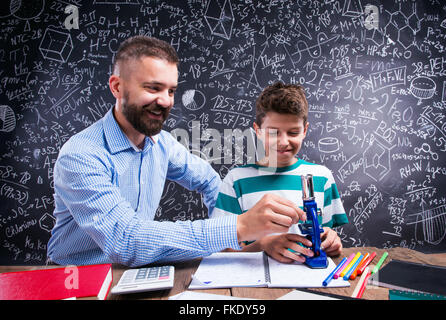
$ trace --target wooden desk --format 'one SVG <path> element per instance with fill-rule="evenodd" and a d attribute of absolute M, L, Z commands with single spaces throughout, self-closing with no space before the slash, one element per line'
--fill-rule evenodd
<path fill-rule="evenodd" d="M 195 272 L 199 265 L 201 259 L 197 259 L 188 261 L 172 263 L 175 267 L 175 276 L 174 287 L 169 290 L 158 291 L 124 295 L 108 295 L 109 300 L 159 299 L 164 300 L 169 297 L 185 291 L 188 287 L 191 280 L 191 275 Z M 372 265 L 376 264 L 382 255 L 384 251 L 388 251 L 389 255 L 383 265 L 387 264 L 392 259 L 403 260 L 413 262 L 446 266 L 446 253 L 436 254 L 424 254 L 413 250 L 402 248 L 394 248 L 386 250 L 369 247 L 361 247 L 357 248 L 344 248 L 342 256 L 333 259 L 336 264 L 339 263 L 343 256 L 347 256 L 353 253 L 359 252 L 363 253 L 376 251 L 377 255 L 373 261 Z M 289 288 L 230 288 L 224 289 L 193 290 L 193 291 L 248 298 L 274 300 L 293 290 Z M 354 280 L 350 280 L 350 287 L 336 288 L 315 288 L 310 290 L 336 294 L 350 297 L 357 284 L 359 277 Z M 388 299 L 388 289 L 379 287 L 373 287 L 369 286 L 364 293 L 363 298 L 374 300 L 384 300 Z M 27 270 L 32 270 L 44 268 L 43 266 L 0 266 L 0 273 L 5 272 Z M 117 265 L 113 265 L 113 286 L 118 282 L 122 274 L 128 267 Z M 49 266 L 46 268 L 51 268 L 56 266 Z"/>
<path fill-rule="evenodd" d="M 194 274 L 202 259 L 195 259 L 186 261 L 174 263 L 169 263 L 169 265 L 174 265 L 175 271 L 174 287 L 169 290 L 156 291 L 139 293 L 120 295 L 114 295 L 110 294 L 108 298 L 110 300 L 150 300 L 157 299 L 165 300 L 172 296 L 187 290 L 190 283 L 192 274 Z M 113 265 L 113 286 L 118 282 L 123 272 L 129 268 L 124 266 Z M 221 289 L 197 290 L 198 291 L 231 296 L 231 289 L 227 289 Z"/>
<path fill-rule="evenodd" d="M 413 262 L 446 266 L 446 253 L 436 254 L 427 254 L 404 248 L 380 249 L 372 247 L 360 247 L 356 248 L 344 248 L 342 256 L 333 258 L 336 265 L 341 261 L 344 256 L 348 256 L 352 253 L 360 252 L 363 253 L 371 253 L 375 250 L 377 254 L 371 265 L 375 265 L 386 250 L 389 254 L 387 258 L 384 262 L 383 266 L 393 259 Z M 248 297 L 258 299 L 276 299 L 293 290 L 288 288 L 232 288 L 231 292 L 233 296 L 242 297 Z M 359 276 L 354 280 L 349 280 L 350 284 L 350 287 L 335 288 L 311 288 L 311 290 L 316 291 L 335 294 L 350 297 L 354 290 L 359 280 Z M 389 290 L 385 288 L 373 286 L 369 286 L 364 292 L 362 298 L 370 300 L 388 300 L 388 294 Z"/>

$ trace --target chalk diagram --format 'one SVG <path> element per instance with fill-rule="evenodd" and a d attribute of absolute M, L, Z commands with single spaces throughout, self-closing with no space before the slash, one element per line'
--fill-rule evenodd
<path fill-rule="evenodd" d="M 349 0 L 345 1 L 342 14 L 344 16 L 354 17 L 358 17 L 363 14 L 363 11 L 362 6 L 360 0 Z"/>
<path fill-rule="evenodd" d="M 413 79 L 410 85 L 410 89 L 409 90 L 412 94 L 414 97 L 418 98 L 418 102 L 417 105 L 420 105 L 424 99 L 429 99 L 433 97 L 436 91 L 436 85 L 434 81 L 427 77 L 421 76 Z"/>
<path fill-rule="evenodd" d="M 295 46 L 296 51 L 290 55 L 292 63 L 294 68 L 295 67 L 294 63 L 297 63 L 301 61 L 302 55 L 303 52 L 307 52 L 313 58 L 317 58 L 321 56 L 322 52 L 322 48 L 321 46 L 333 41 L 336 42 L 341 35 L 335 35 L 329 38 L 324 32 L 320 32 L 317 36 L 316 44 L 312 45 L 308 45 L 306 41 L 300 39 Z M 287 53 L 288 52 L 285 46 L 284 47 Z M 293 57 L 297 55 L 297 58 Z"/>
<path fill-rule="evenodd" d="M 228 40 L 230 39 L 234 22 L 234 17 L 230 0 L 209 0 L 204 17 L 210 29 L 212 35 L 220 36 Z"/>
<path fill-rule="evenodd" d="M 420 23 L 424 18 L 419 18 L 416 12 L 416 2 L 414 2 L 411 7 L 407 6 L 402 7 L 400 2 L 398 11 L 393 12 L 385 11 L 385 14 L 388 15 L 388 20 L 382 28 L 374 28 L 366 31 L 366 38 L 374 42 L 378 47 L 384 44 L 385 39 L 387 40 L 387 44 L 393 44 L 398 43 L 406 49 L 406 50 L 415 44 L 415 36 L 421 30 Z M 355 13 L 354 9 L 351 9 L 347 12 Z M 406 10 L 406 13 L 402 12 Z"/>
<path fill-rule="evenodd" d="M 15 114 L 11 107 L 7 105 L 0 105 L 0 132 L 9 132 L 13 131 L 16 127 L 16 121 Z"/>
<path fill-rule="evenodd" d="M 37 17 L 42 13 L 45 6 L 45 0 L 14 0 L 8 1 L 2 0 L 0 6 L 0 18 L 7 17 L 11 15 L 19 19 L 26 20 L 33 19 Z"/>
<path fill-rule="evenodd" d="M 201 92 L 197 90 L 191 89 L 192 90 L 187 90 L 183 93 L 182 98 L 182 102 L 185 108 L 192 111 L 198 110 L 202 108 L 205 104 L 206 100 L 204 94 Z"/>
<path fill-rule="evenodd" d="M 412 10 L 408 15 L 404 14 L 404 8 L 411 8 L 408 6 L 402 7 L 401 2 L 399 5 L 399 10 L 393 12 L 386 11 L 390 16 L 389 21 L 384 28 L 385 32 L 388 42 L 395 43 L 397 42 L 401 45 L 407 50 L 409 48 L 414 45 L 416 32 L 420 31 L 420 23 L 424 18 L 420 19 L 416 12 L 416 1 L 412 5 Z"/>
<path fill-rule="evenodd" d="M 380 46 L 384 44 L 384 37 L 383 32 L 378 29 L 374 28 L 370 30 L 366 30 L 366 39 L 373 41 L 377 46 Z"/>
<path fill-rule="evenodd" d="M 389 147 L 384 143 L 375 137 L 373 141 L 365 150 L 363 154 L 364 162 L 364 173 L 376 181 L 380 181 L 391 171 L 390 150 L 394 147 Z"/>
<path fill-rule="evenodd" d="M 66 62 L 70 55 L 73 49 L 73 44 L 71 36 L 69 33 L 60 31 L 55 29 L 49 26 L 45 31 L 44 35 L 39 46 L 39 49 L 44 58 L 61 62 Z"/>
<path fill-rule="evenodd" d="M 422 148 L 416 147 L 415 146 L 414 151 L 417 155 L 423 152 L 430 155 L 431 156 L 433 160 L 437 161 L 439 158 L 438 153 L 431 151 L 431 146 L 427 143 L 423 143 L 421 147 Z"/>
<path fill-rule="evenodd" d="M 407 215 L 406 221 L 406 225 L 415 225 L 415 234 L 416 240 L 421 240 L 421 239 L 418 239 L 420 232 L 419 228 L 421 227 L 422 240 L 428 242 L 430 244 L 437 245 L 442 242 L 446 235 L 446 205 L 442 205 L 431 209 L 423 210 L 421 212 Z"/>
<path fill-rule="evenodd" d="M 39 225 L 41 229 L 47 231 L 47 232 L 51 232 L 55 224 L 55 218 L 51 215 L 49 213 L 45 213 L 39 220 Z"/>
<path fill-rule="evenodd" d="M 318 141 L 318 145 L 319 151 L 326 153 L 330 153 L 339 151 L 340 145 L 339 141 L 337 138 L 333 137 L 327 137 L 323 138 Z"/>

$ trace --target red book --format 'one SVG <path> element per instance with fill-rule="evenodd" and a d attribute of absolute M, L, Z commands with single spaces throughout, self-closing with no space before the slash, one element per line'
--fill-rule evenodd
<path fill-rule="evenodd" d="M 111 264 L 103 264 L 99 265 L 75 266 L 16 272 L 8 272 L 0 274 L 0 300 L 55 300 L 71 298 L 84 298 L 105 300 L 108 294 L 112 283 L 112 269 Z"/>

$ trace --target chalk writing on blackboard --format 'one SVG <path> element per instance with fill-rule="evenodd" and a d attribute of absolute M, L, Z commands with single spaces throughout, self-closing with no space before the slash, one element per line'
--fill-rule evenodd
<path fill-rule="evenodd" d="M 299 157 L 305 160 L 325 165 L 332 171 L 350 221 L 337 229 L 345 246 L 408 247 L 430 252 L 444 251 L 446 244 L 445 215 L 446 135 L 446 7 L 437 1 L 332 0 L 265 1 L 217 0 L 195 1 L 112 0 L 28 1 L 6 1 L 0 5 L 0 122 L 0 232 L 0 257 L 2 263 L 44 263 L 46 256 L 46 245 L 54 222 L 53 167 L 60 149 L 69 138 L 102 118 L 115 103 L 107 85 L 112 61 L 120 43 L 131 35 L 156 36 L 172 44 L 180 56 L 179 85 L 171 115 L 163 127 L 193 153 L 207 160 L 222 177 L 234 166 L 250 163 L 259 158 L 258 144 L 252 131 L 255 114 L 255 99 L 264 87 L 278 80 L 304 86 L 309 103 L 309 130 Z M 156 220 L 206 219 L 208 213 L 200 195 L 167 181 L 156 215 Z"/>

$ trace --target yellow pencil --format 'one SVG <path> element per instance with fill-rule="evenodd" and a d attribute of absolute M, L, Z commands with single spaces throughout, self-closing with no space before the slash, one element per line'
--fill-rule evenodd
<path fill-rule="evenodd" d="M 340 277 L 344 277 L 345 275 L 355 263 L 361 255 L 361 254 L 359 251 L 347 266 L 346 266 L 342 272 L 341 271 Z"/>
<path fill-rule="evenodd" d="M 354 280 L 356 277 L 358 273 L 359 268 L 360 268 L 367 259 L 368 258 L 370 254 L 368 253 L 366 253 L 363 257 L 361 261 L 357 266 L 356 268 L 351 275 L 349 279 L 352 280 Z"/>

